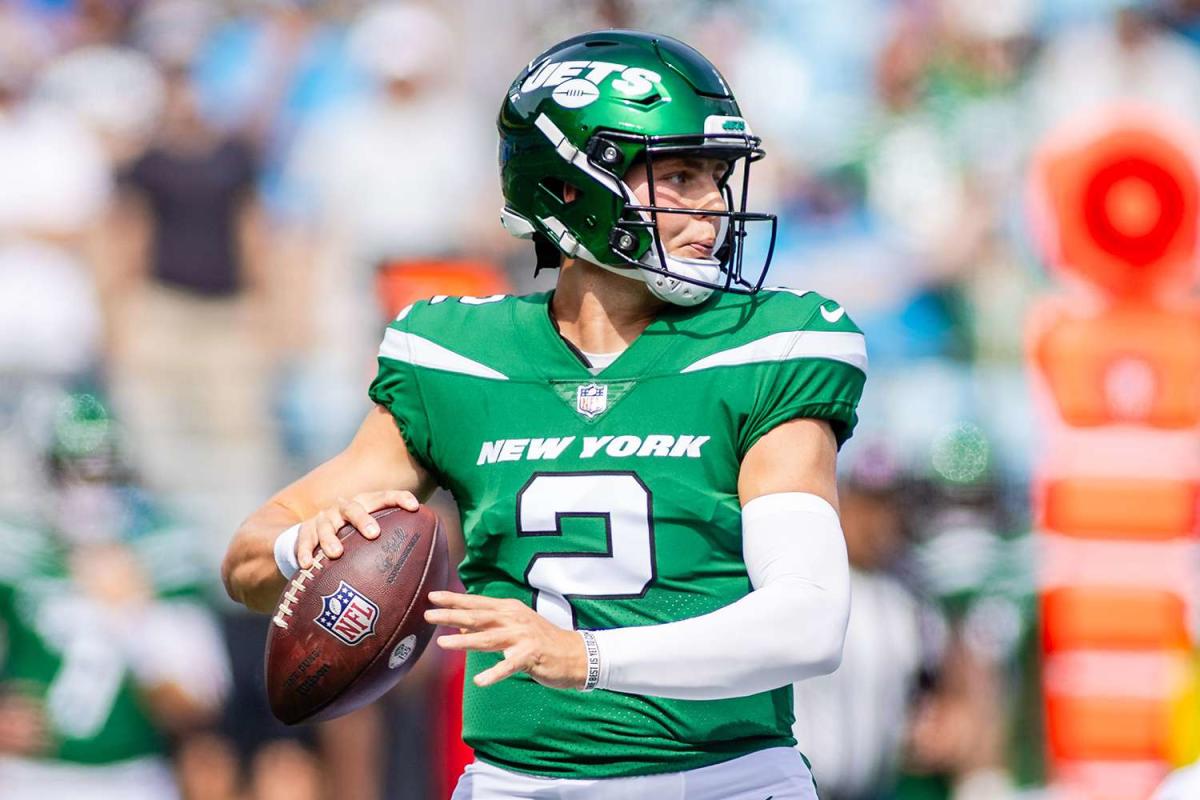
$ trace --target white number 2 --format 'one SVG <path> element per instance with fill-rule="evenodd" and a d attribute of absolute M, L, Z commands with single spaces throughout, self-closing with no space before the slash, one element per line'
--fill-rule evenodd
<path fill-rule="evenodd" d="M 88 738 L 98 734 L 108 719 L 125 678 L 126 666 L 120 652 L 98 622 L 102 614 L 92 602 L 71 593 L 47 600 L 36 625 L 43 640 L 60 654 L 61 664 L 48 688 L 47 708 L 50 719 L 57 731 L 72 738 Z"/>
<path fill-rule="evenodd" d="M 551 553 L 534 556 L 526 572 L 526 583 L 534 588 L 533 609 L 561 628 L 576 628 L 574 610 L 569 602 L 570 598 L 634 598 L 642 596 L 655 576 L 650 492 L 633 472 L 607 473 L 543 473 L 533 476 L 517 496 L 518 536 L 562 536 L 561 519 L 565 517 L 597 517 L 604 518 L 607 536 L 607 552 Z"/>

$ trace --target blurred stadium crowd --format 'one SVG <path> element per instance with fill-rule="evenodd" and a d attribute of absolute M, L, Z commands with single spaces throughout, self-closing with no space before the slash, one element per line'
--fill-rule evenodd
<path fill-rule="evenodd" d="M 379 706 L 312 730 L 288 731 L 269 720 L 260 679 L 265 620 L 244 616 L 222 598 L 216 564 L 239 520 L 278 487 L 342 447 L 365 413 L 376 342 L 397 296 L 440 291 L 439 274 L 522 292 L 551 286 L 553 275 L 533 276 L 531 252 L 497 225 L 494 111 L 524 59 L 573 32 L 612 26 L 657 30 L 689 41 L 723 69 L 769 154 L 754 172 L 754 207 L 780 213 L 780 237 L 769 284 L 817 289 L 843 302 L 868 335 L 872 365 L 858 433 L 843 451 L 843 515 L 854 571 L 854 612 L 841 671 L 797 687 L 797 736 L 830 800 L 1042 797 L 1028 498 L 1034 430 L 1022 365 L 1023 316 L 1031 298 L 1050 283 L 1029 240 L 1025 200 L 1028 157 L 1054 125 L 1117 99 L 1137 98 L 1189 122 L 1200 122 L 1200 4 L 1191 0 L 845 0 L 835 3 L 782 0 L 533 0 L 371 4 L 346 0 L 6 0 L 0 7 L 0 631 L 0 796 L 243 798 L 430 798 L 446 792 L 444 742 L 453 740 L 441 657 L 431 648 L 418 672 Z M 48 587 L 67 587 L 78 613 L 52 608 Z"/>

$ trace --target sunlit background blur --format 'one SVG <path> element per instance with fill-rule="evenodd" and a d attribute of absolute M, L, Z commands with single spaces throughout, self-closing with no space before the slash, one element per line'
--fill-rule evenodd
<path fill-rule="evenodd" d="M 389 315 L 417 296 L 546 290 L 555 276 L 534 276 L 532 248 L 500 229 L 494 117 L 509 82 L 540 49 L 583 30 L 626 26 L 674 35 L 699 48 L 725 73 L 769 156 L 752 171 L 752 207 L 780 214 L 780 235 L 768 284 L 818 290 L 839 300 L 866 332 L 872 367 L 855 437 L 841 452 L 843 520 L 854 570 L 854 610 L 842 669 L 796 688 L 796 734 L 827 800 L 1140 800 L 1200 754 L 1195 652 L 1200 421 L 1200 313 L 1194 303 L 1200 110 L 1200 3 L 1193 0 L 454 0 L 430 4 L 306 0 L 9 0 L 0 4 L 0 798 L 195 798 L 199 800 L 445 798 L 468 754 L 456 735 L 461 665 L 430 648 L 415 673 L 375 707 L 317 728 L 283 729 L 266 710 L 261 673 L 265 623 L 224 599 L 216 567 L 236 524 L 276 489 L 340 449 L 366 413 L 376 346 Z M 1185 772 L 1163 798 L 1200 798 Z M 453 521 L 453 500 L 439 496 L 437 509 Z"/>

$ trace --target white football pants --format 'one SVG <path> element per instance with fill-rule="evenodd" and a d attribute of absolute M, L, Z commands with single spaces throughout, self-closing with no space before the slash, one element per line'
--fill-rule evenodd
<path fill-rule="evenodd" d="M 511 772 L 478 760 L 467 766 L 452 796 L 452 800 L 817 800 L 817 793 L 810 771 L 797 750 L 778 746 L 718 764 L 686 771 L 633 777 L 598 779 L 566 779 L 532 776 Z"/>

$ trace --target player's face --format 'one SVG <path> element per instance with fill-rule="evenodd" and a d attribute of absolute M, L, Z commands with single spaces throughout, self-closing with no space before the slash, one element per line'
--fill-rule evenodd
<path fill-rule="evenodd" d="M 728 171 L 728 162 L 719 159 L 692 157 L 660 157 L 653 160 L 654 197 L 651 198 L 650 183 L 644 166 L 634 166 L 624 178 L 641 204 L 718 211 L 727 210 L 720 188 L 720 181 Z M 720 222 L 717 216 L 673 214 L 658 214 L 658 234 L 668 255 L 685 258 L 712 258 Z"/>

